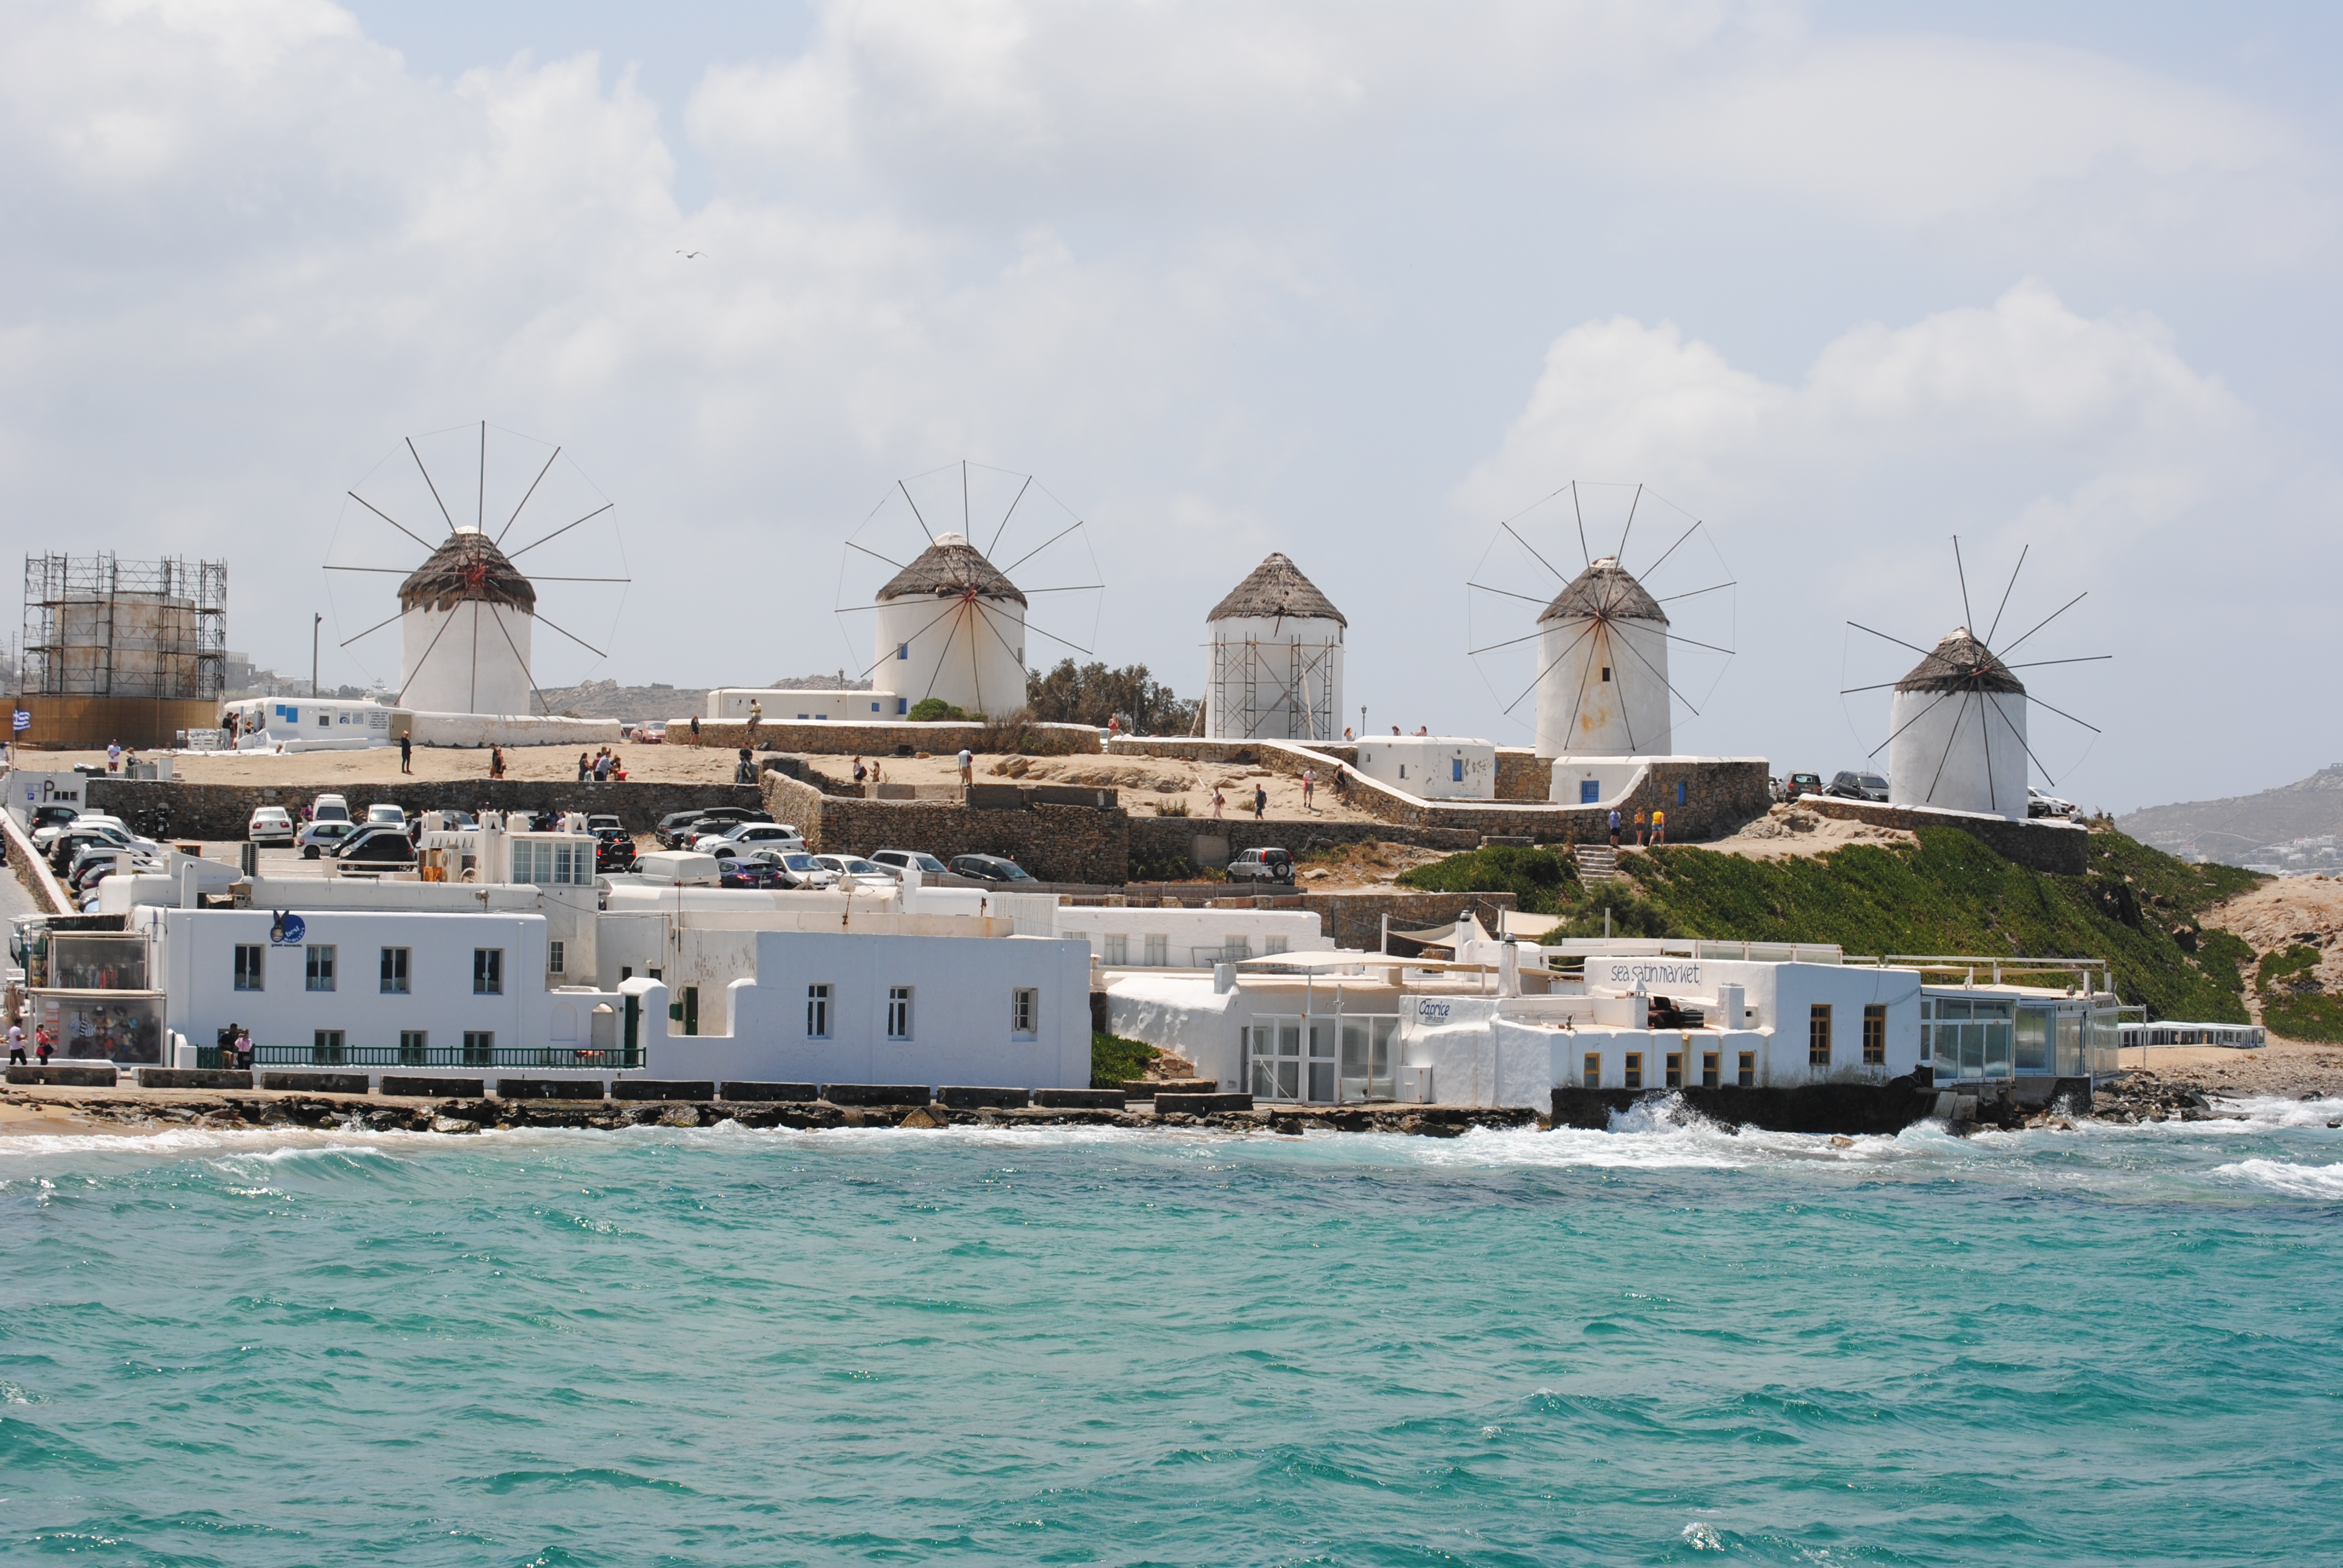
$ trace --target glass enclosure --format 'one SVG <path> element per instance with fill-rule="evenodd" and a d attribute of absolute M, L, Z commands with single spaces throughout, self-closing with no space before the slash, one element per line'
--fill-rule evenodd
<path fill-rule="evenodd" d="M 36 992 L 33 997 L 36 1018 L 54 1034 L 59 1060 L 100 1060 L 126 1064 L 162 1065 L 162 995 L 110 993 L 102 991 Z"/>
<path fill-rule="evenodd" d="M 1399 1020 L 1396 1015 L 1341 1015 L 1265 1017 L 1242 1030 L 1243 1079 L 1256 1099 L 1313 1103 L 1345 1103 L 1393 1097 L 1395 1046 Z"/>
<path fill-rule="evenodd" d="M 27 986 L 45 990 L 147 990 L 146 940 L 144 936 L 116 932 L 43 931 L 35 934 L 25 955 Z"/>
<path fill-rule="evenodd" d="M 2111 1002 L 2087 998 L 2025 999 L 1925 994 L 1921 1003 L 1922 1060 L 1931 1061 L 1938 1082 L 2043 1076 L 2061 1078 L 2101 1077 L 2117 1071 L 2119 1040 L 2118 1014 Z"/>
<path fill-rule="evenodd" d="M 1987 1081 L 2011 1079 L 2015 1072 L 2016 1034 L 2016 1002 L 2010 998 L 1924 996 L 1922 1005 L 1923 1058 L 1932 1061 L 1936 1081 Z"/>

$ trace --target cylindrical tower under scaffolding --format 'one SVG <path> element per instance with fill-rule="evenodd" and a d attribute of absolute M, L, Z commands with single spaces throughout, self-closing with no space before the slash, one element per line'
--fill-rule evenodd
<path fill-rule="evenodd" d="M 1343 709 L 1342 664 L 1346 618 L 1283 553 L 1272 553 L 1208 614 L 1211 658 L 1205 700 L 1205 735 L 1214 739 L 1274 739 L 1331 743 L 1340 739 Z"/>

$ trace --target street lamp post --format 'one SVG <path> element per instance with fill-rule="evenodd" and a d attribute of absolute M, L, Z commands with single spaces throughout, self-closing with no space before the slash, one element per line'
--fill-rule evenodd
<path fill-rule="evenodd" d="M 313 617 L 313 668 L 311 695 L 313 699 L 318 696 L 318 654 L 320 632 L 322 622 L 322 613 L 315 613 Z"/>

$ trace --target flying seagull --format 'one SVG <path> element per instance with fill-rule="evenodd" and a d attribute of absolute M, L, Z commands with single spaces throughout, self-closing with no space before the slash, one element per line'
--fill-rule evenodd
<path fill-rule="evenodd" d="M 706 253 L 695 250 L 689 251 L 679 250 L 675 253 L 688 259 L 696 259 L 704 256 Z"/>

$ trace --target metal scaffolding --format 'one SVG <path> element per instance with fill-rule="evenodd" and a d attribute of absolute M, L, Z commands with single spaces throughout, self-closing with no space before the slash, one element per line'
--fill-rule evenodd
<path fill-rule="evenodd" d="M 1334 710 L 1334 667 L 1340 657 L 1341 643 L 1331 639 L 1312 642 L 1249 638 L 1242 642 L 1214 638 L 1207 703 L 1215 729 L 1223 738 L 1293 739 L 1329 742 L 1340 734 L 1340 720 Z"/>
<path fill-rule="evenodd" d="M 204 700 L 218 699 L 225 688 L 226 561 L 188 562 L 184 557 L 127 562 L 108 552 L 90 556 L 28 555 L 25 564 L 22 694 L 48 697 L 120 697 Z"/>

